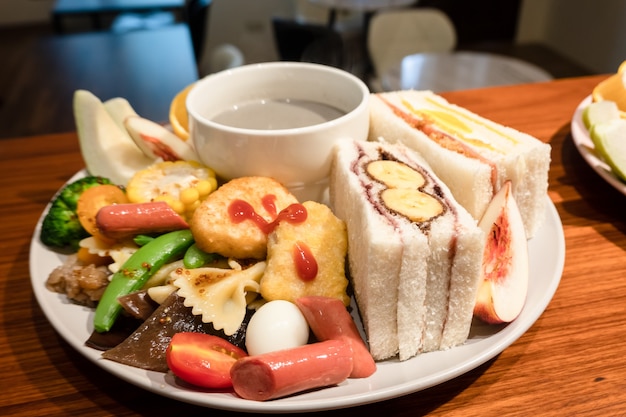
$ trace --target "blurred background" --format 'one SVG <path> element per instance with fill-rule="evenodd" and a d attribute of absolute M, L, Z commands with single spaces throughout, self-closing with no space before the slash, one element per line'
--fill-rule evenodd
<path fill-rule="evenodd" d="M 599 2 L 583 0 L 362 0 L 2 0 L 0 8 L 0 138 L 74 131 L 72 96 L 76 88 L 88 89 L 103 100 L 118 96 L 126 97 L 140 115 L 162 122 L 167 122 L 170 103 L 176 93 L 199 78 L 222 69 L 249 63 L 277 60 L 297 60 L 322 63 L 342 68 L 362 78 L 375 90 L 385 89 L 384 76 L 399 77 L 400 59 L 390 53 L 406 54 L 443 50 L 447 53 L 471 51 L 512 58 L 553 78 L 571 77 L 614 72 L 626 57 L 626 0 L 603 0 Z M 434 10 L 443 16 L 447 28 L 422 14 L 419 21 L 387 24 L 377 39 L 371 39 L 379 15 L 402 11 L 403 20 L 410 11 Z M 388 62 L 384 72 L 379 62 L 380 44 Z M 443 46 L 443 36 L 449 36 L 450 42 Z M 399 47 L 404 42 L 411 48 L 404 50 Z"/>

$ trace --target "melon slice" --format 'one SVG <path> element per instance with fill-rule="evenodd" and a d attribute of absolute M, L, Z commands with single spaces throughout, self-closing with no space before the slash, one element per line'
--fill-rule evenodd
<path fill-rule="evenodd" d="M 154 163 L 154 159 L 147 157 L 137 146 L 127 133 L 119 127 L 113 118 L 107 111 L 102 101 L 88 90 L 78 90 L 74 93 L 73 108 L 81 152 L 88 172 L 93 175 L 102 176 L 108 178 L 115 184 L 124 185 L 129 181 L 136 171 L 146 168 Z"/>
<path fill-rule="evenodd" d="M 127 99 L 120 97 L 116 97 L 105 101 L 103 103 L 107 111 L 116 123 L 120 128 L 120 129 L 125 130 L 124 121 L 127 117 L 132 116 L 136 116 L 138 115 L 134 109 L 130 104 Z"/>

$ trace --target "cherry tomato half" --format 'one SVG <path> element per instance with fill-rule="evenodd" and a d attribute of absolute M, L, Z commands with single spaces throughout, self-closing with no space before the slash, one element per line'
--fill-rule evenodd
<path fill-rule="evenodd" d="M 238 359 L 248 355 L 245 351 L 217 336 L 192 332 L 181 332 L 175 334 L 172 338 L 166 352 L 167 363 L 171 371 L 182 380 L 194 385 L 207 388 L 227 388 L 232 386 L 230 371 L 231 367 Z"/>

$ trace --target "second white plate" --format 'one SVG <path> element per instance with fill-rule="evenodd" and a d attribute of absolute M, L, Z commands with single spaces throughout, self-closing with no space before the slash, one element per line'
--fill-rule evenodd
<path fill-rule="evenodd" d="M 626 184 L 619 179 L 613 172 L 609 165 L 604 162 L 596 152 L 595 147 L 590 137 L 589 132 L 583 123 L 582 114 L 584 110 L 592 101 L 591 96 L 587 96 L 578 106 L 573 116 L 571 123 L 571 129 L 573 141 L 582 156 L 591 168 L 603 178 L 607 182 L 623 194 L 626 195 Z"/>

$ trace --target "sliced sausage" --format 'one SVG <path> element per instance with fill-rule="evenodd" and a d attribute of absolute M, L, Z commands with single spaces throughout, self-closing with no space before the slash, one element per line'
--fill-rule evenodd
<path fill-rule="evenodd" d="M 188 223 L 179 215 L 165 202 L 161 201 L 157 202 L 115 204 L 102 207 L 98 212 L 96 216 L 96 224 L 101 233 L 105 236 L 114 239 L 141 234 L 158 233 L 185 229 L 189 228 Z"/>
<path fill-rule="evenodd" d="M 353 370 L 350 376 L 352 378 L 364 378 L 373 374 L 376 370 L 376 364 L 367 346 L 361 337 L 355 323 L 342 301 L 335 298 L 319 296 L 305 296 L 295 300 L 295 304 L 300 308 L 316 338 L 321 341 L 330 340 L 343 340 L 347 341 L 351 344 L 354 357 Z"/>
<path fill-rule="evenodd" d="M 352 371 L 352 353 L 350 344 L 339 340 L 330 340 L 305 345 L 294 348 L 270 352 L 259 355 L 245 357 L 238 360 L 231 369 L 231 378 L 235 392 L 244 399 L 263 401 L 279 398 L 307 390 L 334 385 L 346 380 Z"/>

